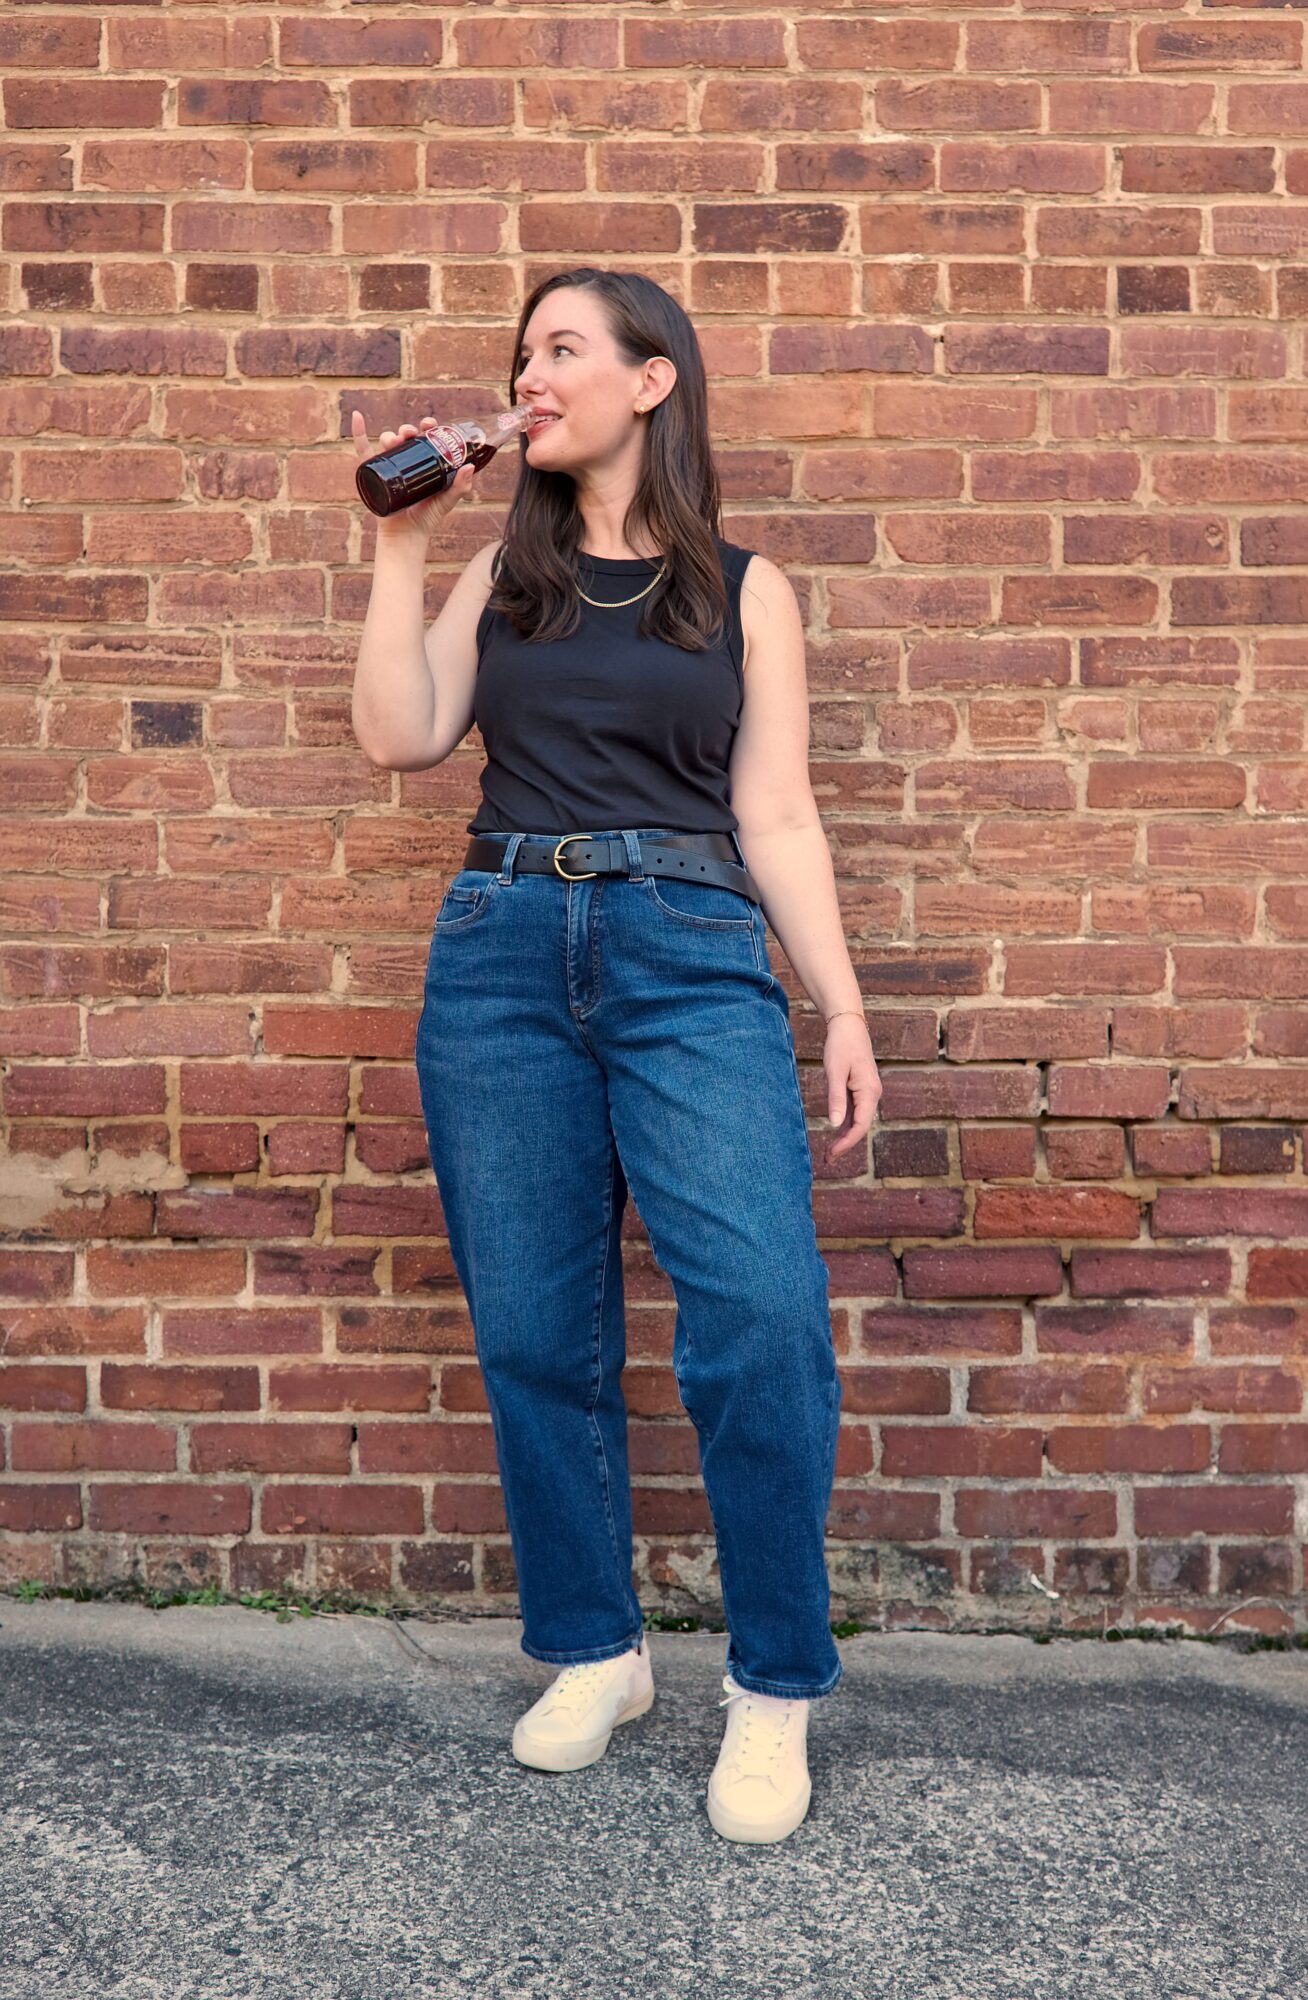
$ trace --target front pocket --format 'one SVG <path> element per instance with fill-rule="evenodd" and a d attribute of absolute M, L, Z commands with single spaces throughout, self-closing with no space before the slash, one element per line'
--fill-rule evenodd
<path fill-rule="evenodd" d="M 754 922 L 754 904 L 734 890 L 673 877 L 648 875 L 644 878 L 648 896 L 661 912 L 677 922 L 698 929 L 721 931 L 750 932 Z"/>
<path fill-rule="evenodd" d="M 482 912 L 493 890 L 497 877 L 494 871 L 462 870 L 452 880 L 437 912 L 435 928 L 442 932 L 470 925 Z"/>

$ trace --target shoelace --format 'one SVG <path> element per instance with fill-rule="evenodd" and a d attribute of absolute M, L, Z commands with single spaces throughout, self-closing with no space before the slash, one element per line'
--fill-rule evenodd
<path fill-rule="evenodd" d="M 787 1700 L 783 1713 L 778 1713 L 752 1696 L 752 1691 L 737 1688 L 728 1675 L 721 1683 L 728 1694 L 717 1706 L 729 1707 L 734 1703 L 740 1703 L 740 1728 L 734 1748 L 733 1761 L 742 1772 L 763 1765 L 763 1775 L 771 1776 L 787 1742 L 789 1730 L 797 1712 L 796 1703 Z"/>
<path fill-rule="evenodd" d="M 614 1660 L 610 1659 L 572 1664 L 561 1671 L 550 1691 L 553 1698 L 551 1705 L 569 1705 L 575 1698 L 589 1693 L 603 1671 L 613 1668 Z"/>

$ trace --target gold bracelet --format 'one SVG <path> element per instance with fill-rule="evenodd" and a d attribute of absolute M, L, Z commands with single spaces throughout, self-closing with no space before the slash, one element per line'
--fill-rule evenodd
<path fill-rule="evenodd" d="M 831 1016 L 823 1017 L 827 1023 L 843 1014 L 857 1014 L 858 1018 L 865 1020 L 865 1012 L 862 1008 L 855 1010 L 835 1010 Z"/>

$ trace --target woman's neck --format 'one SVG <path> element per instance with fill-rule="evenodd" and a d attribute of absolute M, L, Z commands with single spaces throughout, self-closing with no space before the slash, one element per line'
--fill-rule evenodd
<path fill-rule="evenodd" d="M 645 554 L 625 548 L 602 551 L 582 548 L 577 553 L 601 560 L 641 560 L 656 562 L 662 559 L 660 551 L 653 551 Z"/>

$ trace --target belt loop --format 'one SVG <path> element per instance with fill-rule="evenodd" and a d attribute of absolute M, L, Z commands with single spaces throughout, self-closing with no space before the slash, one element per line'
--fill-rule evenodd
<path fill-rule="evenodd" d="M 619 836 L 623 840 L 629 865 L 629 881 L 639 881 L 643 879 L 645 872 L 640 850 L 640 841 L 638 833 L 632 830 L 622 829 Z"/>
<path fill-rule="evenodd" d="M 735 829 L 728 829 L 730 839 L 739 858 L 740 864 L 748 873 L 748 864 L 745 858 L 743 850 Z"/>
<path fill-rule="evenodd" d="M 497 875 L 497 881 L 507 885 L 512 881 L 514 863 L 518 849 L 526 836 L 520 832 L 508 834 L 501 867 Z"/>

